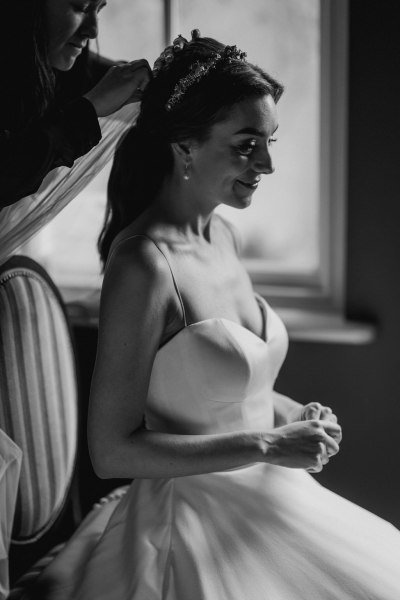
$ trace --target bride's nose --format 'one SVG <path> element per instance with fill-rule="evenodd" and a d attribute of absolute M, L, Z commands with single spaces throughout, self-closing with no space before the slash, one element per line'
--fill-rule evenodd
<path fill-rule="evenodd" d="M 254 158 L 253 166 L 254 170 L 259 173 L 266 174 L 272 174 L 275 170 L 275 169 L 270 152 L 268 146 L 264 146 L 266 147 L 259 148 L 257 153 L 255 153 Z"/>

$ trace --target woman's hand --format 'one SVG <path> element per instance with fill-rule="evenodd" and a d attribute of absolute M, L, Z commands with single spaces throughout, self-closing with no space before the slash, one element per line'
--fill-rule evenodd
<path fill-rule="evenodd" d="M 339 449 L 336 439 L 341 439 L 341 427 L 332 421 L 312 419 L 314 420 L 299 421 L 279 427 L 261 435 L 261 439 L 265 443 L 264 450 L 265 462 L 285 467 L 306 469 L 311 472 L 317 472 L 321 471 L 329 456 L 337 453 Z"/>
<path fill-rule="evenodd" d="M 126 104 L 140 100 L 142 93 L 151 77 L 151 70 L 149 64 L 145 59 L 140 59 L 124 64 L 114 66 L 110 68 L 102 79 L 97 83 L 95 87 L 84 95 L 93 105 L 99 118 L 110 115 Z"/>

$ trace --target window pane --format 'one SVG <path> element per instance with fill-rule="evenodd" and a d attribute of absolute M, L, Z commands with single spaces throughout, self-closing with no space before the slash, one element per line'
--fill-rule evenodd
<path fill-rule="evenodd" d="M 319 162 L 320 44 L 320 0 L 200 0 L 180 0 L 179 5 L 179 33 L 188 38 L 192 29 L 199 28 L 202 35 L 213 37 L 226 44 L 235 44 L 247 53 L 248 60 L 259 65 L 285 85 L 285 91 L 278 105 L 279 123 L 278 140 L 272 149 L 276 172 L 271 176 L 265 177 L 255 194 L 251 208 L 241 211 L 226 208 L 222 211 L 241 231 L 249 269 L 253 272 L 286 273 L 313 273 L 319 266 Z"/>

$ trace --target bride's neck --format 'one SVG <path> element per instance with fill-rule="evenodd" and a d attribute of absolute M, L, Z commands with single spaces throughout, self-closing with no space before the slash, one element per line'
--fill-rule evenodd
<path fill-rule="evenodd" d="M 200 197 L 195 188 L 190 182 L 172 175 L 164 181 L 156 197 L 152 206 L 152 211 L 154 215 L 164 221 L 191 232 L 196 235 L 201 235 L 207 238 L 207 232 L 209 232 L 210 221 L 215 207 L 210 205 L 205 198 Z"/>

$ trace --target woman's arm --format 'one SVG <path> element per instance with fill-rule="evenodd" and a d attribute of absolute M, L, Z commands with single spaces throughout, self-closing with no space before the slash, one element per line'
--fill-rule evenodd
<path fill-rule="evenodd" d="M 329 434 L 339 426 L 323 426 L 320 421 L 298 423 L 266 432 L 239 432 L 211 435 L 179 435 L 145 430 L 142 424 L 152 367 L 169 314 L 176 314 L 177 307 L 171 274 L 163 257 L 149 240 L 138 238 L 122 243 L 108 263 L 102 293 L 98 349 L 90 396 L 88 428 L 89 448 L 95 471 L 102 478 L 158 478 L 183 476 L 225 470 L 260 461 L 301 468 L 320 465 L 321 442 L 329 444 L 337 451 L 336 444 Z"/>
<path fill-rule="evenodd" d="M 86 94 L 63 104 L 63 94 L 57 98 L 57 102 L 43 118 L 19 132 L 0 130 L 0 208 L 10 205 L 37 191 L 46 175 L 53 169 L 60 166 L 71 167 L 76 159 L 90 151 L 101 140 L 101 133 L 98 117 L 111 114 L 127 103 L 140 99 L 140 92 L 145 86 L 150 76 L 150 70 L 146 60 L 139 60 L 129 63 L 113 65 L 106 73 Z M 96 77 L 103 72 L 104 65 L 96 63 Z"/>
<path fill-rule="evenodd" d="M 46 175 L 53 169 L 62 165 L 70 167 L 78 157 L 86 153 L 101 140 L 101 133 L 96 112 L 92 103 L 87 99 L 82 97 L 69 103 L 62 108 L 54 108 L 43 118 L 23 131 L 16 133 L 5 130 L 0 131 L 0 208 L 15 203 L 20 199 L 37 191 Z"/>

